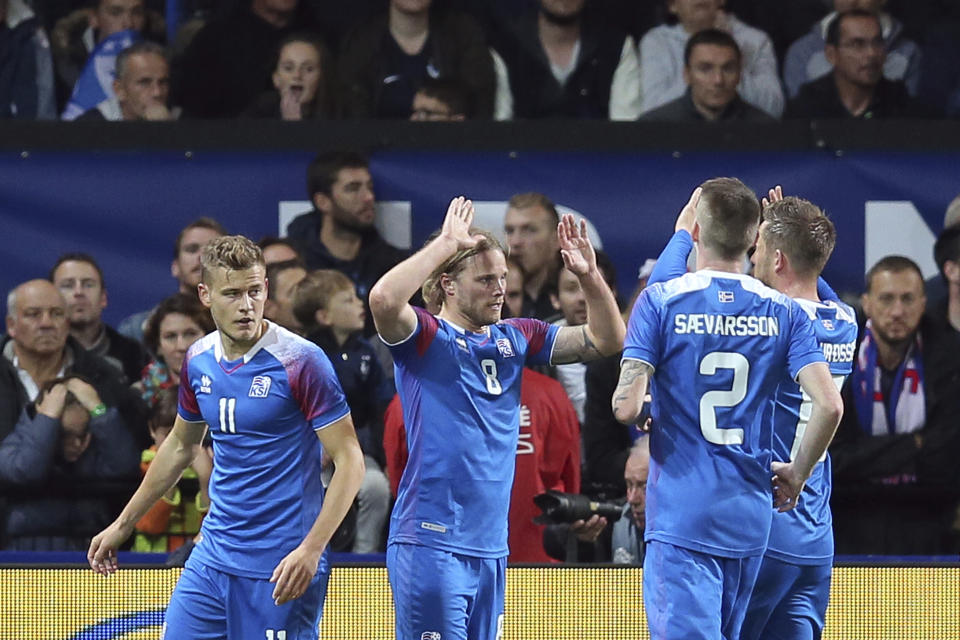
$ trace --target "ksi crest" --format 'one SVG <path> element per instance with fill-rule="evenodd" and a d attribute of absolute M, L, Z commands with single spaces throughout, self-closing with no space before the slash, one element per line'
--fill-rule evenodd
<path fill-rule="evenodd" d="M 249 397 L 258 398 L 267 398 L 271 384 L 271 377 L 264 375 L 259 375 L 254 377 L 248 394 Z"/>
<path fill-rule="evenodd" d="M 507 338 L 500 338 L 496 340 L 496 345 L 501 355 L 505 358 L 512 357 L 515 355 L 510 340 Z"/>

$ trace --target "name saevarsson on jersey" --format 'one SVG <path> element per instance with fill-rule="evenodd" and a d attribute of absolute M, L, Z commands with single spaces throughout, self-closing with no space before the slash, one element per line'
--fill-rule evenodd
<path fill-rule="evenodd" d="M 820 343 L 822 348 L 825 360 L 829 363 L 842 363 L 853 362 L 856 344 L 855 341 L 841 344 L 829 343 Z"/>
<path fill-rule="evenodd" d="M 677 313 L 674 319 L 674 330 L 676 334 L 707 334 L 729 336 L 759 336 L 774 337 L 779 335 L 779 320 L 773 316 L 732 316 L 717 314 L 691 314 Z"/>

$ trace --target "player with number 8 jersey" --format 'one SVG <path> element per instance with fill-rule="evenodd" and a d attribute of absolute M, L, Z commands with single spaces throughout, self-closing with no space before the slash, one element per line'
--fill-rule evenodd
<path fill-rule="evenodd" d="M 596 358 L 621 350 L 624 328 L 612 293 L 601 276 L 583 224 L 575 225 L 572 216 L 563 216 L 557 230 L 564 263 L 579 279 L 588 304 L 588 325 L 559 328 L 534 319 L 502 319 L 507 269 L 504 250 L 490 233 L 471 228 L 473 204 L 460 196 L 451 202 L 441 231 L 418 252 L 389 271 L 370 291 L 370 306 L 380 338 L 391 347 L 403 412 L 409 457 L 401 479 L 392 518 L 387 554 L 387 566 L 396 612 L 397 640 L 432 638 L 491 640 L 502 638 L 503 626 L 508 513 L 519 432 L 521 375 L 524 364 L 554 364 Z M 408 300 L 422 284 L 423 298 L 436 314 L 409 305 Z"/>

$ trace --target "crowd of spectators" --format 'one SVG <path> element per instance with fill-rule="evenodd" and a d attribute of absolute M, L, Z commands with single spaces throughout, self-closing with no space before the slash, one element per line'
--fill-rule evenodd
<path fill-rule="evenodd" d="M 62 255 L 51 267 L 48 279 L 22 282 L 7 297 L 5 334 L 0 348 L 0 550 L 81 550 L 130 494 L 172 425 L 182 364 L 189 345 L 216 327 L 196 293 L 201 274 L 197 257 L 205 243 L 228 232 L 214 219 L 200 218 L 171 234 L 176 293 L 126 320 L 120 332 L 101 319 L 108 302 L 106 278 L 94 256 L 77 252 Z M 960 453 L 960 360 L 960 196 L 948 209 L 933 254 L 941 274 L 925 283 L 918 265 L 903 256 L 886 256 L 869 269 L 858 308 L 862 316 L 853 374 L 844 385 L 845 414 L 832 448 L 836 545 L 839 554 L 946 555 L 960 553 L 960 479 L 955 461 Z M 287 238 L 261 238 L 270 283 L 265 317 L 316 343 L 327 353 L 342 384 L 366 459 L 366 475 L 351 517 L 336 539 L 339 549 L 363 553 L 383 552 L 390 503 L 406 462 L 403 419 L 395 393 L 390 357 L 369 321 L 366 298 L 373 283 L 408 253 L 391 245 L 376 231 L 373 184 L 366 158 L 353 152 L 319 153 L 306 173 L 313 209 L 292 221 Z M 619 355 L 582 365 L 562 365 L 524 372 L 511 526 L 512 562 L 571 558 L 637 563 L 643 558 L 644 487 L 649 455 L 641 428 L 621 426 L 612 415 L 610 400 L 618 376 Z M 503 315 L 534 317 L 563 326 L 585 323 L 586 308 L 577 283 L 563 267 L 556 238 L 557 208 L 546 194 L 530 192 L 513 195 L 504 210 L 502 232 L 510 251 Z M 139 524 L 130 545 L 141 550 L 173 551 L 196 534 L 208 502 L 212 448 L 204 450 L 178 485 Z M 625 502 L 620 523 L 594 518 L 560 527 L 533 525 L 533 497 L 548 490 L 587 494 L 597 500 Z M 598 265 L 614 292 L 617 277 L 608 258 L 598 251 Z M 649 259 L 640 270 L 633 297 L 642 289 L 653 265 Z"/>
<path fill-rule="evenodd" d="M 325 0 L 180 0 L 177 24 L 167 25 L 160 0 L 0 0 L 0 117 L 32 119 L 168 120 L 178 118 L 265 118 L 289 120 L 346 118 L 437 119 L 586 118 L 665 121 L 850 117 L 854 118 L 960 116 L 960 78 L 956 60 L 960 38 L 960 7 L 950 0 L 792 0 L 788 3 L 748 0 L 377 0 L 336 3 Z"/>

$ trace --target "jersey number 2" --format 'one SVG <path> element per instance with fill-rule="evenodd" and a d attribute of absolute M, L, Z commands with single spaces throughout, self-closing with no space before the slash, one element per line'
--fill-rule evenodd
<path fill-rule="evenodd" d="M 707 441 L 719 445 L 733 445 L 742 444 L 744 440 L 744 431 L 740 428 L 721 428 L 717 426 L 716 408 L 732 407 L 741 402 L 746 396 L 749 373 L 749 361 L 741 354 L 733 352 L 718 352 L 707 353 L 700 362 L 699 373 L 706 376 L 715 375 L 719 369 L 729 369 L 733 371 L 733 381 L 729 390 L 711 390 L 702 395 L 699 405 L 699 415 L 701 432 Z"/>

